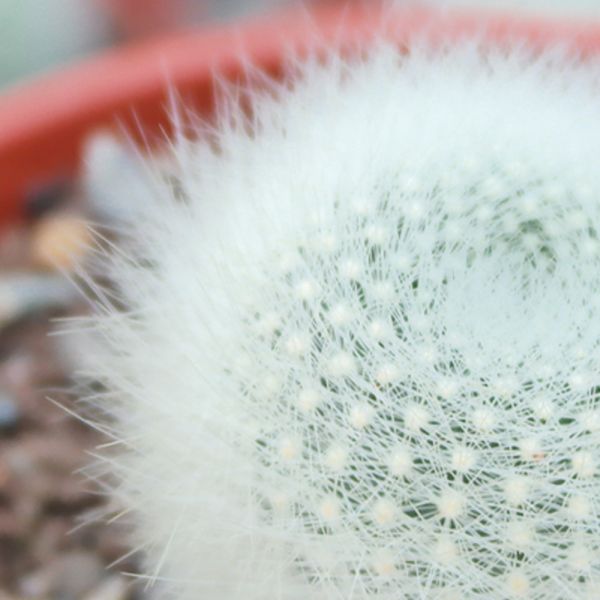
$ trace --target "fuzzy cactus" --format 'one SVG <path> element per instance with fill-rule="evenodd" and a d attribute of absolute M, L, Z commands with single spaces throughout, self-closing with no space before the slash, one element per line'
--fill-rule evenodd
<path fill-rule="evenodd" d="M 106 387 L 88 400 L 113 417 L 104 427 L 115 440 L 100 458 L 94 478 L 117 478 L 112 491 L 133 521 L 132 545 L 145 553 L 145 579 L 157 583 L 162 598 L 342 600 L 498 599 L 573 600 L 596 597 L 600 578 L 600 141 L 600 95 L 597 63 L 581 63 L 559 52 L 497 51 L 466 41 L 434 50 L 418 43 L 407 54 L 382 41 L 353 59 L 337 55 L 296 65 L 289 79 L 264 91 L 250 90 L 253 108 L 250 114 L 230 100 L 223 105 L 217 128 L 174 143 L 169 165 L 149 176 L 151 190 L 118 246 L 102 260 L 116 287 L 103 294 L 93 326 L 100 343 L 81 376 Z"/>

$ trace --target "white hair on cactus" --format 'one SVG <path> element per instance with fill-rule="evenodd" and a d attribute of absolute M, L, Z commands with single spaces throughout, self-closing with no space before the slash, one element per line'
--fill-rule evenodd
<path fill-rule="evenodd" d="M 114 492 L 135 516 L 135 540 L 145 549 L 148 578 L 162 580 L 173 598 L 258 599 L 575 599 L 592 597 L 600 581 L 600 264 L 598 230 L 600 219 L 600 99 L 597 63 L 581 64 L 558 55 L 483 50 L 473 43 L 434 51 L 416 47 L 406 55 L 383 43 L 359 58 L 306 61 L 289 84 L 254 93 L 251 117 L 233 107 L 211 138 L 177 143 L 169 185 L 158 179 L 130 234 L 107 264 L 125 311 L 101 310 L 94 322 L 106 349 L 88 364 L 88 378 L 105 383 L 107 397 L 93 400 L 117 418 L 113 433 L 126 450 L 105 458 L 120 481 Z"/>

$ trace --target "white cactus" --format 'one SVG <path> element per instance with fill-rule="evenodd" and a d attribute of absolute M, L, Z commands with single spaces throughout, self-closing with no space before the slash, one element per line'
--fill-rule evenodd
<path fill-rule="evenodd" d="M 579 64 L 555 53 L 534 58 L 525 52 L 481 51 L 475 43 L 433 51 L 418 47 L 405 55 L 382 43 L 365 58 L 304 64 L 289 85 L 254 94 L 252 118 L 230 105 L 214 137 L 176 144 L 172 176 L 178 177 L 177 194 L 159 176 L 123 247 L 106 261 L 127 311 L 101 310 L 94 322 L 106 348 L 89 362 L 86 376 L 103 382 L 109 391 L 95 403 L 116 416 L 114 435 L 124 450 L 105 458 L 120 481 L 114 492 L 135 517 L 134 541 L 145 550 L 148 578 L 165 582 L 160 597 L 228 599 L 568 599 L 593 598 L 600 582 L 600 293 L 600 99 L 597 63 Z"/>

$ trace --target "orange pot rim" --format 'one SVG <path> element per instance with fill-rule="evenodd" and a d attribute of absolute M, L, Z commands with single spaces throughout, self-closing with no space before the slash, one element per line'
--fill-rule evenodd
<path fill-rule="evenodd" d="M 569 22 L 469 11 L 440 12 L 416 7 L 399 9 L 382 17 L 381 6 L 363 3 L 342 6 L 336 3 L 319 8 L 290 10 L 242 24 L 188 31 L 114 49 L 69 68 L 8 91 L 0 99 L 0 224 L 20 217 L 25 198 L 34 190 L 61 177 L 73 177 L 80 164 L 82 143 L 93 130 L 117 126 L 135 136 L 169 131 L 169 91 L 174 90 L 202 114 L 209 114 L 213 107 L 215 74 L 228 79 L 242 78 L 249 64 L 273 75 L 279 73 L 290 50 L 330 44 L 342 46 L 365 40 L 379 31 L 401 43 L 412 35 L 425 32 L 437 39 L 477 34 L 492 42 L 519 40 L 540 48 L 561 41 L 583 56 L 600 54 L 600 25 L 573 21 Z"/>

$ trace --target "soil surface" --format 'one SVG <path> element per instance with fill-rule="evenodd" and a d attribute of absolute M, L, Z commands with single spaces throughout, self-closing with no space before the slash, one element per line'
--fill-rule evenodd
<path fill-rule="evenodd" d="M 124 574 L 139 572 L 133 557 L 109 567 L 128 553 L 125 533 L 118 523 L 109 525 L 97 516 L 110 512 L 109 500 L 85 477 L 85 467 L 91 460 L 87 453 L 104 441 L 98 433 L 69 414 L 77 409 L 69 374 L 68 355 L 60 338 L 49 334 L 57 329 L 56 319 L 85 312 L 85 304 L 61 271 L 68 270 L 64 252 L 55 246 L 72 232 L 69 253 L 77 252 L 83 229 L 78 225 L 86 219 L 84 202 L 74 192 L 64 188 L 47 190 L 33 198 L 28 206 L 28 221 L 20 226 L 0 229 L 0 600 L 132 600 L 144 596 L 134 578 Z"/>

